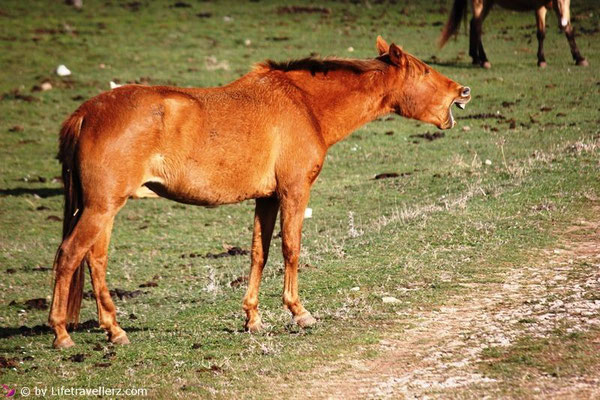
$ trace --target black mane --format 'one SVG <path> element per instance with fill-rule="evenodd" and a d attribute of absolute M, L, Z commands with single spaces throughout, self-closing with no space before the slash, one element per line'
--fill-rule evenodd
<path fill-rule="evenodd" d="M 359 74 L 372 71 L 382 71 L 387 67 L 387 63 L 380 59 L 366 59 L 368 60 L 359 59 L 327 58 L 323 59 L 312 57 L 307 58 L 280 62 L 270 60 L 266 60 L 258 65 L 273 70 L 279 70 L 285 72 L 303 70 L 312 72 L 311 74 L 321 73 L 325 74 L 330 71 L 344 70 Z"/>

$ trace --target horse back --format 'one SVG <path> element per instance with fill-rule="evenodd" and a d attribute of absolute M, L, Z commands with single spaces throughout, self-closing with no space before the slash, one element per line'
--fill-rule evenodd
<path fill-rule="evenodd" d="M 279 98 L 269 89 L 246 84 L 225 88 L 193 89 L 128 85 L 99 95 L 85 103 L 78 111 L 84 118 L 79 139 L 79 152 L 80 170 L 84 180 L 97 182 L 101 173 L 105 191 L 130 195 L 142 185 L 146 185 L 162 196 L 186 203 L 212 205 L 238 202 L 245 199 L 268 196 L 275 191 L 277 184 L 277 165 L 283 155 L 289 159 L 289 152 L 298 151 L 305 140 L 298 140 L 298 135 L 311 133 L 302 128 L 303 113 L 297 109 L 290 113 L 286 98 Z"/>

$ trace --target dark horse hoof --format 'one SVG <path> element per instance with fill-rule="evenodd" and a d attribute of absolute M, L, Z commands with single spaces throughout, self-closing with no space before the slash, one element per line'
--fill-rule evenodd
<path fill-rule="evenodd" d="M 590 65 L 589 64 L 588 61 L 584 58 L 581 59 L 576 61 L 576 65 L 578 66 L 582 66 L 586 67 Z"/>

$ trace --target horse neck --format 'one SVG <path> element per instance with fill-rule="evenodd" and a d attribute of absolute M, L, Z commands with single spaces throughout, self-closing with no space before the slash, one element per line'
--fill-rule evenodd
<path fill-rule="evenodd" d="M 390 108 L 386 106 L 385 101 L 386 94 L 385 86 L 381 77 L 382 72 L 368 72 L 357 74 L 350 71 L 330 71 L 327 75 L 327 79 L 311 76 L 309 71 L 296 71 L 288 75 L 301 90 L 308 95 L 307 99 L 312 112 L 318 123 L 323 137 L 328 147 L 343 139 L 361 126 L 384 114 L 391 112 Z"/>

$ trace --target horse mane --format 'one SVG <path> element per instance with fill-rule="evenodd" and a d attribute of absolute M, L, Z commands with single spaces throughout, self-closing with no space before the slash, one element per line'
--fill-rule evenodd
<path fill-rule="evenodd" d="M 268 59 L 256 65 L 257 69 L 276 70 L 285 72 L 294 71 L 309 71 L 313 76 L 317 73 L 322 73 L 326 74 L 331 71 L 348 71 L 357 74 L 374 71 L 382 71 L 386 69 L 389 64 L 379 58 L 375 59 L 350 59 L 331 57 L 322 59 L 315 57 L 308 57 L 306 58 L 279 62 Z"/>

